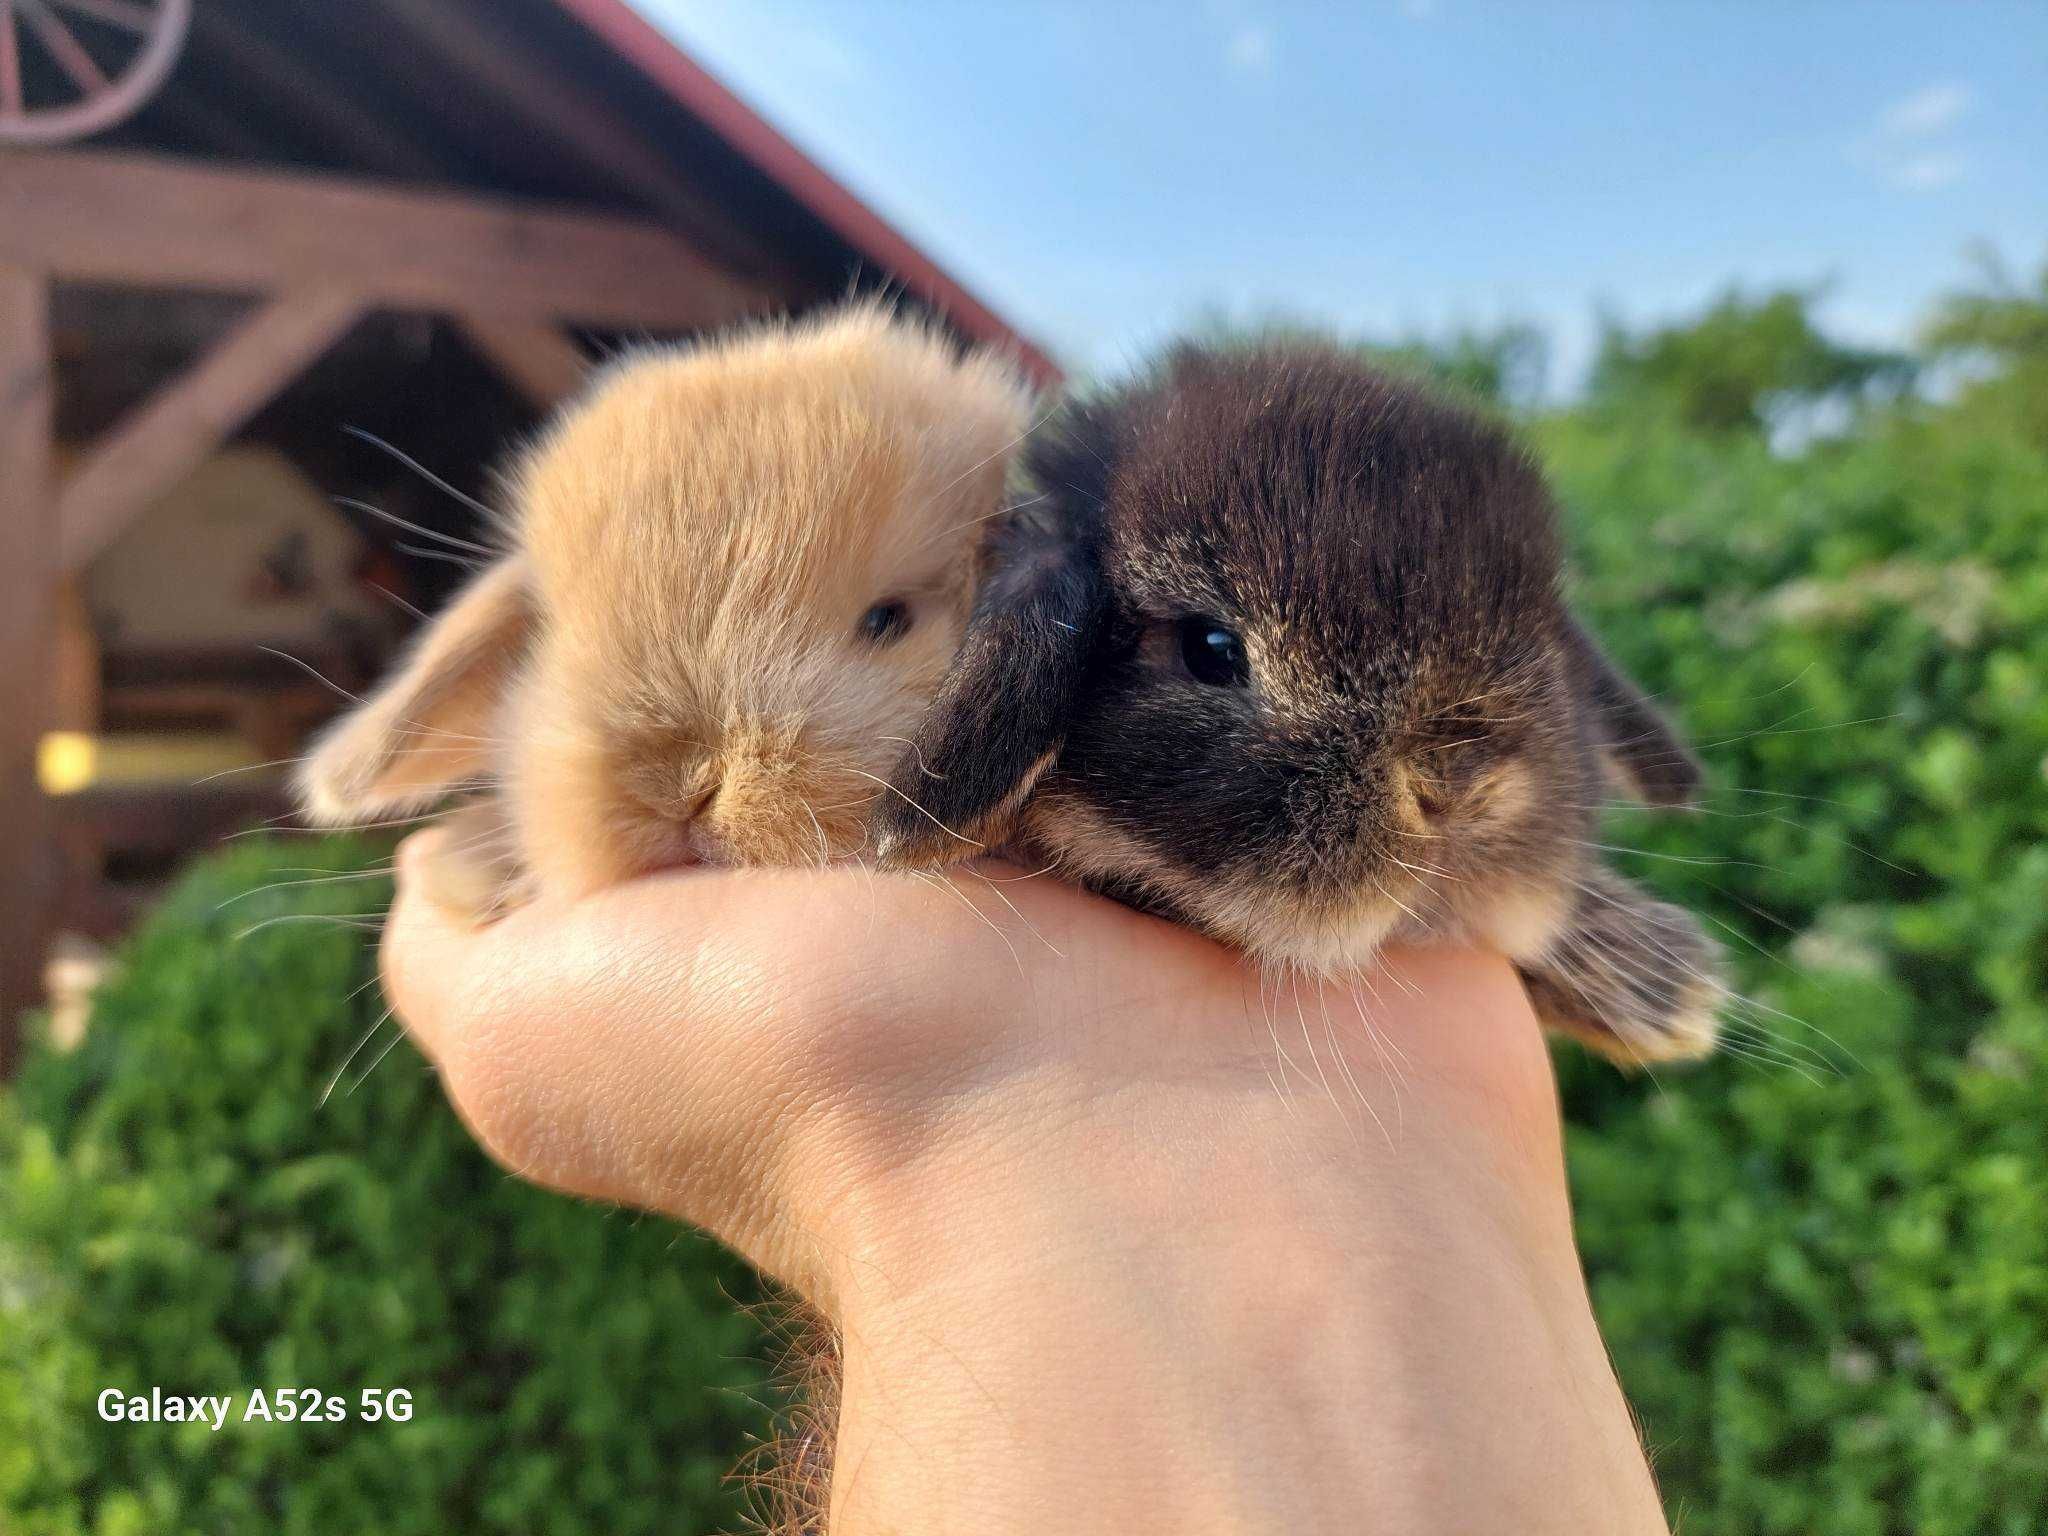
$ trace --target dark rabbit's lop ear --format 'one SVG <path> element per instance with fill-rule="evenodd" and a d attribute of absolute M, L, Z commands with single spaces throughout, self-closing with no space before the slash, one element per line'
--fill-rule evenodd
<path fill-rule="evenodd" d="M 875 857 L 886 866 L 917 867 L 967 859 L 1000 840 L 1005 824 L 1058 753 L 1100 628 L 1104 605 L 1099 556 L 1092 533 L 1059 519 L 1025 514 L 997 529 L 985 553 L 986 568 L 955 660 L 872 815 Z"/>
<path fill-rule="evenodd" d="M 1688 804 L 1695 798 L 1703 778 L 1701 765 L 1674 728 L 1640 688 L 1614 665 L 1590 634 L 1573 617 L 1565 617 L 1563 632 L 1576 682 L 1589 704 L 1597 743 L 1608 770 L 1639 799 L 1652 806 L 1669 807 Z"/>
<path fill-rule="evenodd" d="M 486 759 L 504 692 L 525 653 L 532 626 L 528 576 L 522 561 L 508 557 L 483 570 L 422 633 L 399 672 L 323 736 L 299 771 L 297 786 L 302 807 L 311 820 L 342 823 L 421 809 L 478 773 Z"/>
<path fill-rule="evenodd" d="M 1119 431 L 1117 419 L 1102 407 L 1070 402 L 1051 425 L 1033 434 L 1022 455 L 1024 475 L 1035 495 L 993 527 L 980 552 L 981 576 L 971 614 L 953 664 L 871 815 L 874 856 L 885 865 L 918 867 L 969 858 L 1002 839 L 1007 822 L 1060 750 L 1107 608 L 1100 557 L 1102 523 Z"/>

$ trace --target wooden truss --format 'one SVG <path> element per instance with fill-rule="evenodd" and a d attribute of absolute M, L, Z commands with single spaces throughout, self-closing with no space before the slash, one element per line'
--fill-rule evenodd
<path fill-rule="evenodd" d="M 667 228 L 648 221 L 443 192 L 205 166 L 121 152 L 0 152 L 0 860 L 0 1073 L 7 1068 L 17 1010 L 37 1000 L 54 875 L 53 819 L 35 774 L 38 743 L 50 717 L 59 588 L 371 310 L 427 311 L 449 316 L 505 379 L 543 408 L 575 387 L 585 363 L 564 325 L 671 333 L 716 325 L 774 306 L 775 295 L 727 271 Z M 66 475 L 58 476 L 53 436 L 54 376 L 49 325 L 50 287 L 59 281 L 226 291 L 259 295 L 259 305 L 201 358 L 110 429 Z"/>

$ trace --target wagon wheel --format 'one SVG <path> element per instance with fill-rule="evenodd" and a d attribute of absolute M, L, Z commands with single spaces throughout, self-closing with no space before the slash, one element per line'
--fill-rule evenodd
<path fill-rule="evenodd" d="M 175 62 L 190 23 L 192 0 L 0 0 L 0 144 L 52 144 L 78 139 L 114 126 L 138 109 L 158 88 Z M 33 61 L 55 66 L 31 82 L 27 68 Z"/>

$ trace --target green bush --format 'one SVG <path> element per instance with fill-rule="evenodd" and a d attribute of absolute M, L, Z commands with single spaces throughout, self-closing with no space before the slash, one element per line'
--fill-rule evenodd
<path fill-rule="evenodd" d="M 2048 1528 L 2048 727 L 2048 458 L 2040 442 L 1986 429 L 1982 411 L 1918 407 L 1877 415 L 1847 439 L 1776 458 L 1756 436 L 1706 441 L 1666 425 L 1587 412 L 1543 424 L 1538 441 L 1575 516 L 1586 609 L 1647 686 L 1676 700 L 1710 767 L 1713 788 L 1696 817 L 1618 816 L 1607 840 L 1649 851 L 1622 861 L 1715 923 L 1748 998 L 1726 1057 L 1703 1069 L 1630 1083 L 1576 1059 L 1565 1062 L 1573 1181 L 1598 1313 L 1686 1536 L 1822 1532 L 1837 1536 L 2015 1536 Z"/>
<path fill-rule="evenodd" d="M 740 1518 L 726 1475 L 765 1420 L 762 1338 L 735 1301 L 756 1295 L 740 1266 L 668 1223 L 547 1194 L 510 1178 L 475 1151 L 420 1057 L 381 1018 L 367 929 L 389 892 L 359 845 L 296 842 L 250 848 L 200 866 L 130 945 L 76 1054 L 36 1050 L 0 1108 L 0 1527 L 16 1536 L 403 1533 L 676 1533 L 734 1529 Z M 203 1425 L 102 1423 L 94 1399 L 107 1386 L 145 1393 L 151 1385 L 186 1393 L 232 1393 L 238 1415 L 251 1387 L 317 1387 L 355 1400 L 364 1388 L 409 1388 L 415 1408 L 409 1423 Z M 327 1096 L 336 1068 L 367 1035 L 348 1072 Z"/>

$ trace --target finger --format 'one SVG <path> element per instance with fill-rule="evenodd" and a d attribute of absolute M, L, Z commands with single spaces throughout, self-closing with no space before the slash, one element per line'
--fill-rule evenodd
<path fill-rule="evenodd" d="M 400 852 L 399 896 L 387 931 L 383 964 L 392 1003 L 436 1066 L 452 1105 L 487 1153 L 522 1177 L 576 1194 L 659 1209 L 699 1222 L 781 1274 L 797 1268 L 768 1219 L 793 1122 L 822 1096 L 805 1078 L 804 1038 L 821 1028 L 809 996 L 786 900 L 763 901 L 746 873 L 705 871 L 644 881 L 571 904 L 533 904 L 479 930 L 452 918 L 424 894 L 421 872 L 440 851 L 437 838 L 421 835 Z"/>
<path fill-rule="evenodd" d="M 450 1021 L 456 1016 L 456 982 L 476 972 L 479 935 L 429 896 L 426 866 L 446 855 L 450 834 L 439 826 L 406 837 L 397 850 L 396 896 L 386 922 L 379 954 L 380 971 L 386 998 L 423 1053 L 438 1062 Z"/>

